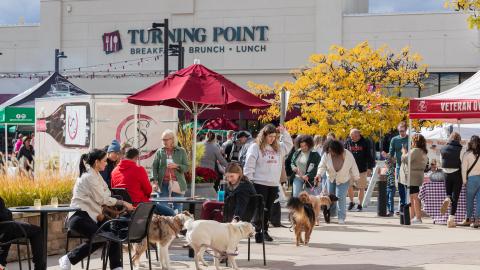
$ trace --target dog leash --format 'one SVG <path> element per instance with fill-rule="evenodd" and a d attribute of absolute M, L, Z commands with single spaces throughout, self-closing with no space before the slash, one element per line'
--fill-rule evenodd
<path fill-rule="evenodd" d="M 219 254 L 220 254 L 220 256 L 216 256 L 216 255 L 211 253 L 209 250 L 205 250 L 205 252 L 213 257 L 214 257 L 221 260 L 223 259 L 227 259 L 229 255 L 230 256 L 239 256 L 238 247 L 236 249 L 234 253 L 229 253 L 225 251 L 221 251 L 209 245 L 204 244 L 200 246 L 203 246 L 209 248 L 215 252 Z"/>

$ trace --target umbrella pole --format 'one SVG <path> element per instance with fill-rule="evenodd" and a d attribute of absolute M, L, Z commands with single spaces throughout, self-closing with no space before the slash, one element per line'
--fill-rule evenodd
<path fill-rule="evenodd" d="M 193 108 L 192 112 L 193 116 L 193 129 L 192 136 L 193 134 L 192 154 L 192 170 L 191 177 L 192 175 L 191 184 L 191 197 L 193 198 L 195 195 L 195 180 L 196 154 L 197 134 L 197 129 L 198 109 L 198 105 L 197 103 L 193 103 Z"/>
<path fill-rule="evenodd" d="M 8 132 L 7 128 L 8 124 L 6 122 L 5 124 L 5 133 L 4 131 L 5 137 L 5 154 L 4 159 L 5 157 L 5 163 L 4 163 L 7 169 L 8 167 Z"/>

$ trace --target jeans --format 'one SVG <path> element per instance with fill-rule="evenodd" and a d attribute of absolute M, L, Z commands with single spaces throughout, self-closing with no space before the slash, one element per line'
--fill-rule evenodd
<path fill-rule="evenodd" d="M 159 197 L 169 197 L 170 195 L 170 187 L 169 182 L 167 182 L 163 181 L 161 187 L 161 191 L 158 193 Z M 182 212 L 183 210 L 183 204 L 179 203 L 173 203 L 173 209 L 178 211 L 178 213 Z M 171 197 L 182 197 L 185 195 L 181 194 L 172 192 L 171 195 Z M 168 207 L 168 203 L 164 202 L 159 204 Z"/>
<path fill-rule="evenodd" d="M 154 210 L 154 213 L 158 215 L 165 216 L 175 216 L 175 213 L 173 209 L 167 206 L 160 203 L 156 203 Z"/>
<path fill-rule="evenodd" d="M 452 173 L 446 173 L 445 176 L 445 181 L 446 195 L 450 198 L 451 202 L 450 215 L 454 215 L 456 214 L 458 201 L 462 187 L 463 183 L 462 180 L 461 171 L 460 169 Z"/>
<path fill-rule="evenodd" d="M 305 181 L 298 177 L 295 177 L 293 181 L 293 185 L 292 196 L 294 197 L 298 197 L 299 193 L 300 193 L 303 191 L 307 191 L 307 193 L 311 194 L 313 193 L 311 188 L 310 188 L 308 183 L 305 183 Z M 305 190 L 304 188 L 304 183 L 306 186 Z"/>
<path fill-rule="evenodd" d="M 338 197 L 338 201 L 337 203 L 332 205 L 330 209 L 331 216 L 335 216 L 334 213 L 338 212 L 338 219 L 341 220 L 345 220 L 346 216 L 346 198 L 349 186 L 350 186 L 350 181 L 346 182 L 347 183 L 338 184 L 334 181 L 333 183 L 329 181 L 328 190 L 329 188 L 329 193 L 334 194 Z"/>
<path fill-rule="evenodd" d="M 0 225 L 0 242 L 4 241 L 6 242 L 12 239 L 23 236 L 18 226 L 21 226 L 25 231 L 30 242 L 33 257 L 34 269 L 37 270 L 45 270 L 47 266 L 42 255 L 43 253 L 43 235 L 41 231 L 40 227 L 26 223 L 20 222 L 15 222 L 15 224 L 8 224 Z M 0 246 L 0 265 L 6 266 L 6 262 L 7 256 L 11 245 Z"/>
<path fill-rule="evenodd" d="M 390 186 L 387 186 L 387 208 L 388 212 L 393 213 L 394 211 L 394 198 L 396 190 L 396 186 L 394 185 Z"/>
<path fill-rule="evenodd" d="M 467 210 L 467 218 L 479 218 L 480 216 L 480 175 L 476 175 L 474 176 L 469 176 L 467 180 L 466 188 Z M 476 200 L 476 207 L 475 216 L 473 216 L 474 206 L 474 200 Z"/>
<path fill-rule="evenodd" d="M 98 223 L 92 220 L 88 214 L 84 211 L 78 211 L 69 219 L 68 223 L 69 228 L 79 233 L 83 236 L 90 238 L 98 229 L 101 225 L 101 223 Z M 109 251 L 109 256 L 110 268 L 114 269 L 118 267 L 122 267 L 122 248 L 120 244 L 111 241 Z M 67 254 L 69 261 L 74 265 L 89 255 L 89 241 L 88 241 L 81 244 Z M 96 250 L 101 247 L 103 247 L 104 243 L 92 243 L 92 252 Z"/>
<path fill-rule="evenodd" d="M 401 206 L 405 206 L 407 204 L 406 201 L 407 194 L 406 193 L 406 186 L 402 184 L 399 182 L 400 176 L 400 167 L 396 167 L 396 175 L 395 175 L 398 185 L 398 191 L 400 199 L 399 206 L 398 208 L 400 212 Z"/>

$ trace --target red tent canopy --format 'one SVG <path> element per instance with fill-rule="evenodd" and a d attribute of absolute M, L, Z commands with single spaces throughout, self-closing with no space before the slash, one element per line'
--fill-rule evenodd
<path fill-rule="evenodd" d="M 239 128 L 239 126 L 230 120 L 223 118 L 217 118 L 209 120 L 207 122 L 203 124 L 203 129 L 223 130 L 232 130 L 237 131 Z"/>
<path fill-rule="evenodd" d="M 480 71 L 479 71 L 466 81 L 447 91 L 427 97 L 410 100 L 409 113 L 409 117 L 412 119 L 430 119 L 441 120 L 444 122 L 455 122 L 466 123 L 479 122 L 480 118 Z"/>

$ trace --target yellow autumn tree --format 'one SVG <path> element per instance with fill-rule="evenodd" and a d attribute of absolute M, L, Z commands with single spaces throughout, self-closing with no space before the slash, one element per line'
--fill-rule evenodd
<path fill-rule="evenodd" d="M 385 46 L 374 50 L 367 42 L 363 42 L 350 50 L 339 46 L 332 46 L 329 54 L 318 54 L 310 55 L 309 66 L 293 72 L 294 80 L 275 84 L 271 86 L 249 82 L 249 87 L 262 98 L 272 98 L 273 105 L 263 114 L 259 115 L 261 121 L 268 122 L 279 118 L 280 112 L 280 92 L 282 88 L 290 92 L 288 110 L 300 110 L 300 115 L 285 124 L 291 133 L 325 135 L 329 132 L 334 132 L 338 137 L 345 138 L 353 127 L 360 129 L 363 135 L 378 138 L 380 132 L 384 134 L 395 128 L 399 122 L 406 119 L 408 108 L 408 99 L 400 97 L 401 90 L 406 86 L 423 87 L 422 80 L 428 76 L 425 65 L 417 63 L 422 60 L 419 55 L 411 53 L 407 47 L 396 54 Z"/>
<path fill-rule="evenodd" d="M 447 0 L 449 1 L 445 1 L 445 8 L 447 8 L 455 10 L 461 12 L 463 12 L 469 15 L 467 19 L 468 24 L 471 29 L 475 28 L 480 29 L 480 0 Z"/>

